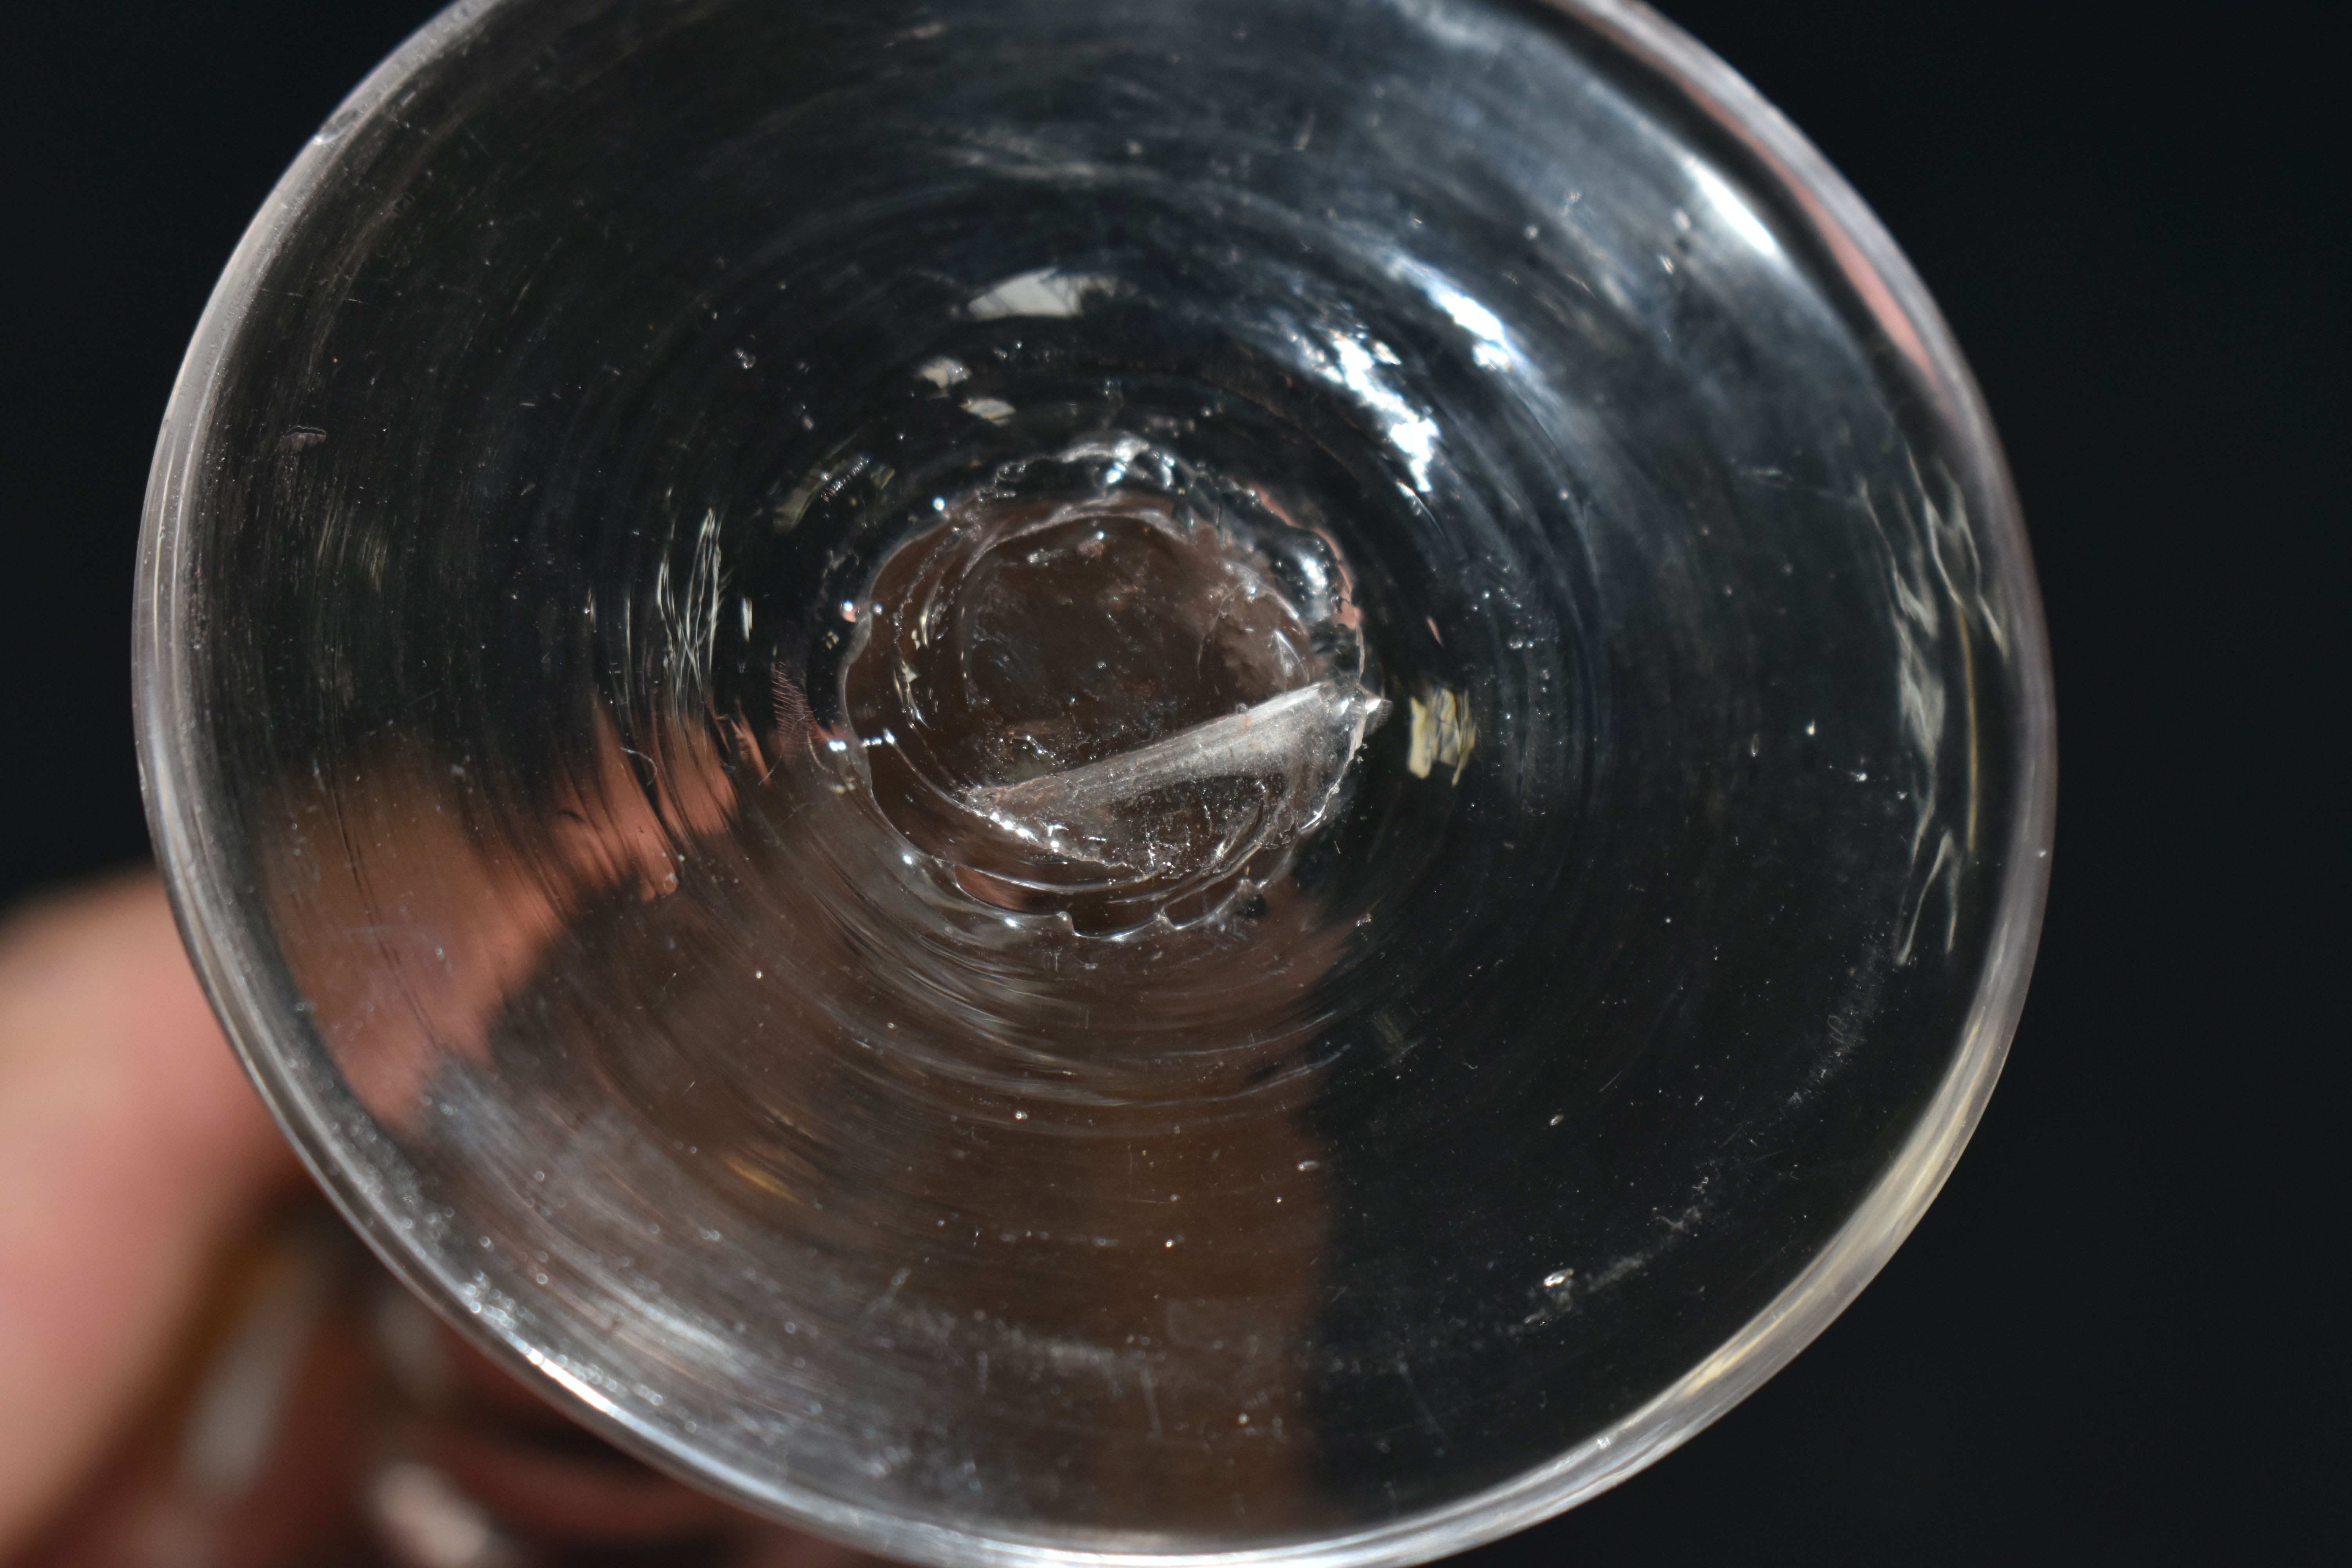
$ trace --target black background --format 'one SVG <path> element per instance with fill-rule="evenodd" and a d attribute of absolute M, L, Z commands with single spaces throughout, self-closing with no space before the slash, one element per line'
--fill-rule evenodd
<path fill-rule="evenodd" d="M 2326 1409 L 2343 1398 L 2343 1060 L 2352 1045 L 2329 966 L 2342 963 L 2343 607 L 2336 546 L 2347 527 L 2342 302 L 2352 271 L 2331 223 L 2347 185 L 2325 127 L 2341 103 L 2315 6 L 2175 13 L 2150 5 L 1686 0 L 1665 8 L 1777 101 L 1873 204 L 1937 296 L 1985 388 L 2023 494 L 2051 624 L 2062 715 L 2061 816 L 2047 927 L 2023 1023 L 1990 1112 L 1945 1194 L 1876 1284 L 1791 1368 L 1682 1451 L 1579 1511 L 1477 1555 L 1481 1563 L 1771 1562 L 2185 1561 L 2340 1552 L 2346 1446 Z M 128 608 L 142 493 L 170 382 L 215 277 L 285 163 L 350 86 L 435 7 L 425 0 L 225 0 L 152 5 L 10 3 L 1 19 L 6 351 L 0 362 L 0 773 L 10 805 L 0 838 L 0 900 L 146 855 L 128 714 Z"/>

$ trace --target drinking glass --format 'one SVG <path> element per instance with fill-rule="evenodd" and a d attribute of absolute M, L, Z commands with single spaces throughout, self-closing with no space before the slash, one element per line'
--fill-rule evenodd
<path fill-rule="evenodd" d="M 191 949 L 238 1052 L 311 1170 L 390 1267 L 486 1351 L 630 1451 L 755 1510 L 916 1563 L 1404 1563 L 1459 1550 L 1567 1508 L 1667 1452 L 1783 1365 L 1869 1280 L 1936 1194 L 1991 1091 L 2031 967 L 2052 831 L 2053 702 L 2027 545 L 1993 432 L 1949 332 L 1887 235 L 1818 154 L 1736 75 L 1652 12 L 1610 0 L 467 0 L 379 68 L 306 146 L 230 261 L 174 390 L 152 480 L 137 604 L 138 729 L 154 829 Z"/>

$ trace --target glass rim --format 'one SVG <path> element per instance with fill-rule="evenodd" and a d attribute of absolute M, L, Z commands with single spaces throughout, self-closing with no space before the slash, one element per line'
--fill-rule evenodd
<path fill-rule="evenodd" d="M 1987 956 L 1949 1067 L 1896 1153 L 1829 1242 L 1739 1331 L 1645 1404 L 1543 1464 L 1465 1498 L 1338 1536 L 1230 1551 L 1100 1551 L 1003 1539 L 887 1515 L 721 1466 L 622 1409 L 525 1343 L 457 1308 L 455 1292 L 341 1160 L 336 1121 L 271 1047 L 279 1011 L 224 939 L 239 897 L 197 793 L 182 553 L 187 535 L 194 465 L 201 454 L 228 352 L 289 226 L 335 170 L 337 144 L 360 121 L 384 111 L 420 70 L 463 47 L 503 0 L 457 0 L 404 41 L 359 84 L 303 147 L 243 235 L 204 310 L 168 401 L 145 498 L 133 608 L 133 705 L 141 776 L 152 834 L 183 938 L 234 1050 L 310 1174 L 393 1274 L 477 1346 L 529 1384 L 552 1384 L 598 1436 L 689 1485 L 866 1551 L 937 1564 L 1296 1565 L 1299 1568 L 1372 1568 L 1434 1560 L 1509 1535 L 1591 1499 L 1679 1447 L 1757 1389 L 1821 1333 L 1877 1274 L 1936 1198 L 1974 1130 L 2000 1073 L 2023 1004 L 2042 921 L 2055 813 L 2055 708 L 2046 633 L 2019 500 L 1974 376 L 1923 283 L 1868 205 L 1801 133 L 1735 70 L 1677 26 L 1635 0 L 1543 0 L 1546 6 L 1606 40 L 1743 148 L 1801 214 L 1847 286 L 1901 354 L 1906 377 L 1956 438 L 1965 491 L 1985 502 L 1977 540 L 2009 614 L 2017 690 L 2018 799 Z"/>

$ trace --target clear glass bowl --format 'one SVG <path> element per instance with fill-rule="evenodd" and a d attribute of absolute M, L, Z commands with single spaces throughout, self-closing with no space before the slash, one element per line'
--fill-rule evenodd
<path fill-rule="evenodd" d="M 323 1184 L 401 1277 L 505 1363 L 637 1454 L 762 1511 L 917 1562 L 1411 1562 L 1458 1550 L 1570 1506 L 1673 1447 L 1784 1363 L 1868 1280 L 1935 1194 L 1990 1093 L 2023 994 L 2046 879 L 2054 754 L 2047 657 L 2017 507 L 1977 392 L 1920 283 L 1848 187 L 1733 73 L 1645 9 L 1447 0 L 1011 0 L 948 4 L 499 0 L 449 10 L 372 76 L 301 153 L 229 265 L 173 395 L 151 489 L 136 622 L 140 738 L 155 831 L 196 960 L 248 1068 Z"/>

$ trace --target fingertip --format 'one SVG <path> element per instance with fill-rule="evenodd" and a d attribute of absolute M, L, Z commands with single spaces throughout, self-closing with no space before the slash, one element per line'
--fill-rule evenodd
<path fill-rule="evenodd" d="M 0 1556 L 87 1464 L 154 1372 L 196 1292 L 204 1268 L 230 1226 L 295 1176 L 296 1164 L 220 1031 L 189 963 L 160 884 L 152 872 L 122 875 L 25 906 L 0 922 L 0 1341 L 11 1348 L 0 1375 Z"/>

